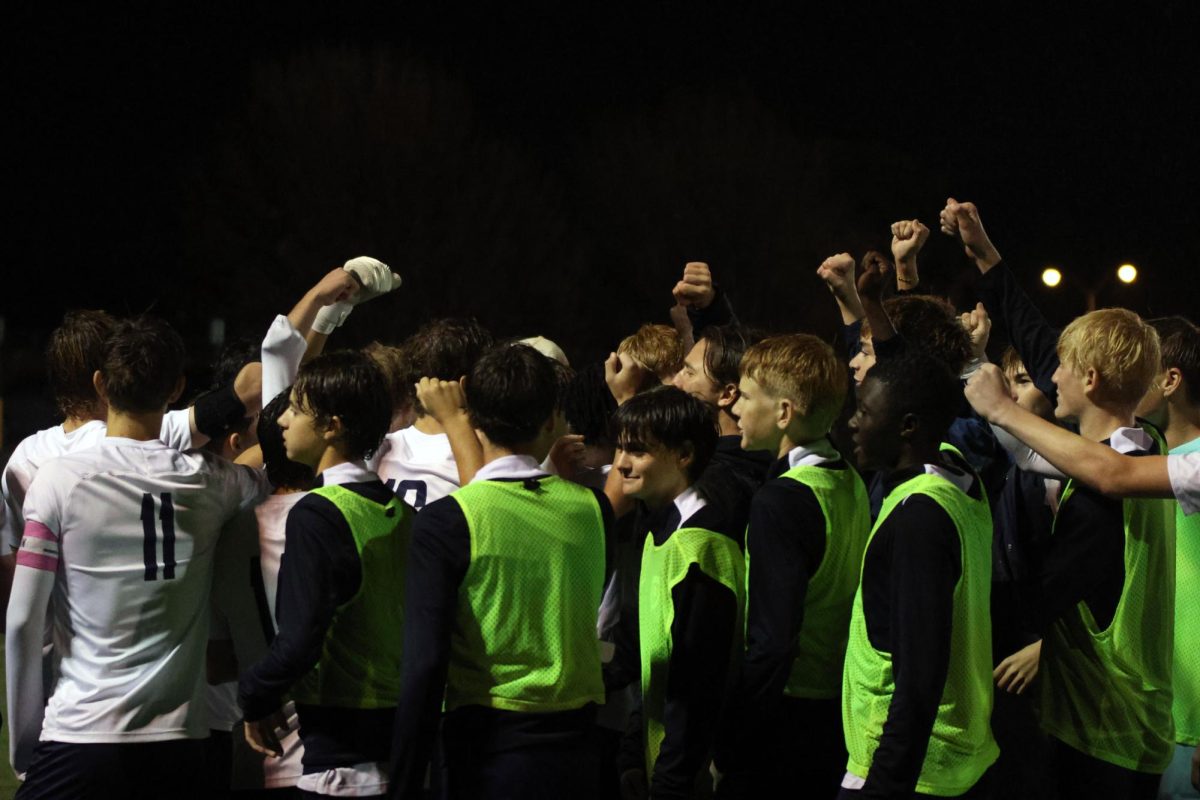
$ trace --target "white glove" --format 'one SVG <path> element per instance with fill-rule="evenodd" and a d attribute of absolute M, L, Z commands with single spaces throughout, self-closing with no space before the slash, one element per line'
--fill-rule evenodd
<path fill-rule="evenodd" d="M 386 264 L 374 258 L 363 256 L 351 259 L 344 264 L 343 269 L 351 273 L 361 285 L 352 299 L 325 306 L 319 310 L 312 325 L 312 330 L 325 335 L 330 334 L 346 320 L 356 305 L 387 293 L 399 288 L 402 282 L 401 276 L 392 272 Z"/>
<path fill-rule="evenodd" d="M 346 262 L 343 268 L 354 275 L 361 285 L 359 290 L 350 302 L 355 306 L 399 288 L 402 282 L 401 275 L 392 272 L 387 265 L 371 257 L 361 256 L 352 259 Z"/>

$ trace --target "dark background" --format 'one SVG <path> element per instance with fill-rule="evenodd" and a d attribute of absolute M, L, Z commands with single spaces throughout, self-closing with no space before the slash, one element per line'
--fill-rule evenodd
<path fill-rule="evenodd" d="M 3 306 L 4 448 L 54 419 L 42 383 L 44 339 L 67 308 L 100 306 L 121 314 L 151 309 L 174 323 L 190 342 L 192 387 L 206 384 L 210 319 L 225 319 L 227 337 L 258 336 L 326 270 L 357 254 L 377 255 L 405 276 L 400 294 L 360 308 L 336 337 L 340 344 L 398 340 L 433 315 L 473 314 L 500 335 L 542 333 L 562 343 L 577 364 L 603 355 L 642 320 L 665 320 L 671 289 L 686 260 L 707 260 L 744 318 L 772 329 L 835 332 L 834 304 L 812 273 L 825 255 L 887 246 L 890 222 L 917 216 L 933 229 L 947 195 L 978 202 L 989 233 L 1053 322 L 1063 324 L 1084 309 L 1083 290 L 1128 260 L 1142 271 L 1135 287 L 1109 286 L 1099 298 L 1149 315 L 1196 314 L 1200 294 L 1191 264 L 1197 216 L 1197 24 L 1188 2 L 1133 8 L 1101 3 L 1033 15 L 999 4 L 987 11 L 931 4 L 871 8 L 841 4 L 438 4 L 305 10 L 298 6 L 38 8 L 9 14 L 4 34 L 9 204 Z M 923 278 L 968 307 L 972 276 L 955 245 L 935 232 L 922 258 Z M 1058 265 L 1076 284 L 1050 293 L 1036 282 L 1045 264 Z"/>

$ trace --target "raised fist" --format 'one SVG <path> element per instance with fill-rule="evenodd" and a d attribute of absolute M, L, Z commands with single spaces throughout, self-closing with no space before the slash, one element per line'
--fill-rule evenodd
<path fill-rule="evenodd" d="M 465 412 L 466 408 L 465 394 L 461 380 L 446 380 L 430 377 L 422 377 L 415 386 L 416 398 L 428 414 L 436 421 L 443 422 L 456 414 Z"/>
<path fill-rule="evenodd" d="M 702 309 L 707 308 L 713 301 L 715 297 L 715 289 L 713 285 L 711 272 L 707 263 L 701 262 L 688 262 L 685 266 L 682 278 L 675 286 L 672 292 L 677 304 Z"/>
<path fill-rule="evenodd" d="M 939 222 L 941 230 L 944 234 L 958 238 L 963 245 L 966 255 L 975 261 L 980 270 L 985 272 L 1000 261 L 1000 256 L 984 230 L 978 210 L 973 203 L 967 202 L 960 203 L 953 198 L 948 198 L 946 206 L 939 215 Z"/>
<path fill-rule="evenodd" d="M 636 394 L 649 372 L 646 368 L 626 353 L 617 353 L 613 352 L 605 362 L 605 377 L 606 383 L 616 402 L 621 405 Z"/>
<path fill-rule="evenodd" d="M 929 229 L 917 219 L 912 220 L 904 220 L 893 223 L 891 227 L 892 238 L 891 243 L 891 252 L 898 267 L 902 263 L 915 262 L 917 256 L 929 235 Z"/>
<path fill-rule="evenodd" d="M 973 311 L 960 313 L 960 322 L 970 337 L 973 355 L 977 359 L 983 358 L 986 350 L 992 324 L 984 306 L 980 301 Z"/>
<path fill-rule="evenodd" d="M 852 256 L 843 252 L 825 259 L 817 270 L 817 274 L 835 295 L 839 295 L 848 290 L 853 290 L 855 283 L 855 263 Z"/>
<path fill-rule="evenodd" d="M 884 290 L 893 270 L 892 264 L 880 253 L 876 251 L 868 251 L 861 260 L 859 273 L 856 284 L 860 296 L 877 302 L 881 301 Z"/>

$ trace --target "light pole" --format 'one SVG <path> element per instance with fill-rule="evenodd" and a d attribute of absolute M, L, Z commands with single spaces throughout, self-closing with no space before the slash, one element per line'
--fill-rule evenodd
<path fill-rule="evenodd" d="M 1096 310 L 1098 293 L 1110 284 L 1114 277 L 1119 281 L 1127 285 L 1134 283 L 1138 277 L 1138 270 L 1132 263 L 1123 263 L 1114 271 L 1108 272 L 1097 282 L 1089 286 L 1085 285 L 1079 285 L 1085 296 L 1086 306 L 1088 312 Z M 1052 289 L 1061 285 L 1066 278 L 1062 271 L 1055 267 L 1049 266 L 1043 270 L 1041 277 L 1043 284 Z"/>

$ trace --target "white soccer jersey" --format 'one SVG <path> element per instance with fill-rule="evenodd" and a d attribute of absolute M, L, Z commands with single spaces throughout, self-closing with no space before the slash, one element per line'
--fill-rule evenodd
<path fill-rule="evenodd" d="M 213 584 L 214 618 L 222 619 L 227 628 L 240 670 L 245 670 L 264 656 L 275 633 L 274 612 L 280 562 L 284 547 L 287 514 L 306 494 L 302 492 L 270 496 L 252 510 L 237 515 L 226 527 L 217 548 Z M 232 789 L 237 790 L 294 786 L 303 773 L 301 761 L 303 750 L 293 709 L 288 709 L 292 730 L 280 740 L 284 750 L 281 758 L 265 758 L 248 747 L 240 730 L 234 731 L 234 765 Z"/>
<path fill-rule="evenodd" d="M 66 432 L 61 424 L 32 434 L 20 442 L 10 458 L 0 481 L 7 513 L 0 534 L 0 547 L 6 555 L 19 547 L 24 525 L 23 508 L 25 496 L 39 468 L 51 459 L 95 446 L 106 434 L 106 423 L 101 420 L 92 420 L 70 432 Z M 186 450 L 193 447 L 189 408 L 165 413 L 159 439 L 176 450 Z"/>
<path fill-rule="evenodd" d="M 1173 491 L 1185 515 L 1200 513 L 1200 452 L 1185 453 L 1168 455 L 1168 473 Z"/>
<path fill-rule="evenodd" d="M 419 511 L 424 507 L 460 488 L 457 466 L 446 434 L 425 434 L 411 426 L 386 435 L 377 453 L 368 465 L 400 499 Z"/>
<path fill-rule="evenodd" d="M 26 530 L 17 559 L 18 566 L 57 571 L 50 608 L 55 650 L 61 654 L 60 675 L 45 710 L 41 739 L 69 743 L 154 741 L 204 737 L 208 730 L 204 709 L 204 671 L 213 559 L 221 527 L 240 510 L 259 502 L 270 490 L 264 474 L 203 453 L 183 453 L 160 442 L 107 437 L 93 447 L 44 463 L 29 489 L 25 505 Z"/>

